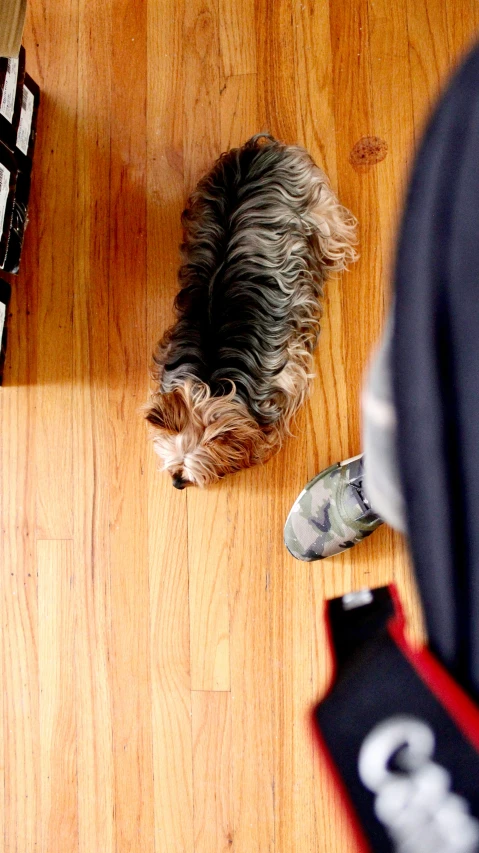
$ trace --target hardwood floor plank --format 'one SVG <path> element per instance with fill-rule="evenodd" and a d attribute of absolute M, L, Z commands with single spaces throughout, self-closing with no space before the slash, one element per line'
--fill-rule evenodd
<path fill-rule="evenodd" d="M 231 696 L 229 692 L 192 692 L 194 807 L 195 853 L 225 853 L 234 849 L 234 835 L 232 825 L 231 781 Z"/>
<path fill-rule="evenodd" d="M 221 90 L 220 113 L 221 135 L 221 150 L 226 151 L 233 147 L 241 145 L 260 130 L 258 123 L 256 104 L 257 83 L 257 74 L 236 75 L 225 78 Z M 231 142 L 234 138 L 235 142 Z"/>
<path fill-rule="evenodd" d="M 78 133 L 76 159 L 78 190 L 76 206 L 75 279 L 73 326 L 73 460 L 74 482 L 74 560 L 77 571 L 75 603 L 76 616 L 75 699 L 77 714 L 77 736 L 79 853 L 96 850 L 113 853 L 115 845 L 113 739 L 109 656 L 111 645 L 111 627 L 109 521 L 109 446 L 111 438 L 108 386 L 108 288 L 110 268 L 110 205 L 111 5 L 105 2 L 100 9 L 86 0 L 80 5 L 79 44 Z"/>
<path fill-rule="evenodd" d="M 369 3 L 369 36 L 370 42 L 372 103 L 375 133 L 387 143 L 387 154 L 384 160 L 375 166 L 378 188 L 378 200 L 380 216 L 381 244 L 383 266 L 381 282 L 388 302 L 392 286 L 392 266 L 398 230 L 404 203 L 407 183 L 413 160 L 414 123 L 408 37 L 406 0 L 400 0 L 391 11 L 382 0 Z"/>
<path fill-rule="evenodd" d="M 282 522 L 285 517 L 284 504 L 291 501 L 284 487 L 284 473 L 279 465 L 274 484 L 275 495 L 273 516 L 281 523 L 275 525 L 270 574 L 273 619 L 272 628 L 272 663 L 274 670 L 272 684 L 274 707 L 273 715 L 274 735 L 274 779 L 275 847 L 278 851 L 318 849 L 320 840 L 317 836 L 314 767 L 314 747 L 308 713 L 315 697 L 312 689 L 311 566 L 299 564 L 286 554 L 281 535 Z M 287 453 L 285 463 L 291 456 Z"/>
<path fill-rule="evenodd" d="M 11 328 L 16 324 L 16 333 L 10 336 L 9 376 L 12 383 L 19 381 L 18 387 L 4 387 L 1 391 L 1 414 L 2 460 L 1 468 L 2 524 L 0 553 L 2 578 L 2 643 L 3 700 L 2 705 L 4 775 L 2 789 L 4 808 L 4 841 L 6 853 L 20 853 L 40 849 L 41 818 L 40 783 L 40 757 L 38 647 L 37 579 L 35 545 L 35 483 L 33 446 L 34 408 L 30 390 L 21 383 L 21 376 L 25 374 L 27 353 L 23 348 L 26 312 L 13 306 Z M 23 277 L 17 281 L 23 287 L 27 280 Z"/>
<path fill-rule="evenodd" d="M 2 614 L 1 648 L 3 697 L 2 708 L 2 794 L 3 830 L 1 835 L 6 853 L 29 853 L 41 848 L 40 752 L 38 644 L 38 595 L 35 538 L 36 530 L 36 467 L 35 458 L 37 347 L 37 311 L 39 239 L 37 228 L 41 198 L 41 179 L 36 168 L 33 176 L 29 212 L 33 225 L 26 232 L 20 275 L 8 277 L 12 286 L 12 297 L 9 310 L 8 345 L 3 386 L 0 390 L 0 441 L 1 451 L 0 482 L 1 502 L 0 559 L 2 578 L 1 610 Z M 39 80 L 33 33 L 37 10 L 30 5 L 27 10 L 24 40 L 29 58 L 29 69 Z"/>
<path fill-rule="evenodd" d="M 256 73 L 256 46 L 254 21 L 255 11 L 255 0 L 219 0 L 219 28 L 221 52 L 221 67 L 223 76 L 227 78 L 234 75 L 251 74 Z"/>
<path fill-rule="evenodd" d="M 438 97 L 451 65 L 451 57 L 449 48 L 448 33 L 447 5 L 433 1 L 416 4 L 411 0 L 407 1 L 407 24 L 409 45 L 410 73 L 414 115 L 416 146 L 424 131 L 426 122 Z M 458 5 L 454 4 L 455 18 L 458 12 Z"/>
<path fill-rule="evenodd" d="M 230 690 L 230 649 L 228 555 L 227 543 L 228 520 L 225 488 L 220 484 L 205 491 L 188 495 L 189 591 L 190 613 L 191 680 L 192 690 Z"/>
<path fill-rule="evenodd" d="M 240 853 L 253 849 L 259 853 L 270 853 L 275 850 L 274 835 L 275 781 L 274 777 L 272 680 L 277 670 L 271 664 L 275 660 L 272 644 L 271 630 L 272 610 L 270 579 L 271 532 L 269 522 L 271 511 L 269 492 L 271 481 L 271 464 L 235 475 L 228 494 L 231 629 L 231 700 L 233 740 L 231 752 L 234 849 Z"/>
<path fill-rule="evenodd" d="M 150 629 L 152 710 L 155 829 L 155 853 L 168 853 L 173 849 L 193 853 L 194 845 L 190 663 L 186 523 L 186 502 L 184 493 L 172 494 L 173 490 L 165 475 L 160 475 L 156 470 L 156 464 L 150 456 L 148 467 L 149 503 Z"/>
<path fill-rule="evenodd" d="M 192 0 L 185 6 L 183 26 L 184 64 L 184 81 L 183 104 L 184 128 L 183 146 L 184 154 L 184 192 L 186 198 L 194 188 L 199 179 L 209 170 L 219 154 L 219 116 L 220 62 L 218 0 Z"/>
<path fill-rule="evenodd" d="M 194 853 L 189 614 L 188 593 L 188 538 L 186 493 L 175 490 L 168 475 L 158 471 L 159 460 L 150 445 L 147 450 L 148 502 L 148 554 L 150 585 L 150 635 L 152 691 L 155 853 L 168 853 L 175 850 Z M 183 96 L 183 22 L 184 4 L 170 0 L 168 7 L 152 2 L 148 3 L 148 76 L 147 131 L 148 140 L 147 277 L 148 294 L 147 313 L 148 346 L 151 352 L 163 332 L 173 320 L 173 300 L 178 288 L 177 275 L 181 234 L 180 217 L 184 202 L 183 145 L 183 110 L 171 110 L 171 103 L 181 104 Z"/>
<path fill-rule="evenodd" d="M 55 850 L 70 853 L 78 851 L 78 803 L 76 783 L 77 771 L 75 689 L 74 681 L 75 623 L 75 589 L 77 578 L 73 563 L 73 546 L 71 541 L 37 541 L 39 632 L 40 727 L 42 828 L 40 850 L 45 853 Z"/>
<path fill-rule="evenodd" d="M 259 131 L 268 131 L 283 142 L 294 144 L 297 140 L 296 109 L 294 75 L 293 5 L 291 0 L 255 0 L 257 69 L 258 81 L 257 91 Z"/>
<path fill-rule="evenodd" d="M 111 103 L 110 200 L 109 351 L 108 373 L 111 437 L 109 445 L 111 605 L 112 624 L 110 658 L 110 675 L 112 686 L 113 750 L 115 780 L 114 795 L 116 847 L 119 851 L 143 851 L 151 849 L 154 843 L 151 682 L 149 646 L 149 601 L 146 453 L 145 430 L 139 408 L 146 398 L 149 354 L 146 337 L 146 133 L 147 28 L 146 6 L 135 7 L 126 0 L 112 0 L 112 20 L 121 22 L 111 43 L 112 98 Z"/>
<path fill-rule="evenodd" d="M 479 7 L 475 0 L 460 0 L 460 2 L 447 4 L 446 9 L 449 52 L 454 62 L 457 63 L 473 46 L 478 41 L 479 19 Z"/>
<path fill-rule="evenodd" d="M 72 395 L 72 333 L 76 176 L 75 164 L 77 121 L 77 55 L 78 5 L 70 0 L 59 9 L 46 6 L 34 16 L 34 40 L 42 45 L 41 75 L 38 81 L 43 93 L 40 115 L 40 125 L 35 154 L 35 180 L 43 189 L 42 202 L 39 206 L 36 226 L 39 237 L 39 250 L 37 276 L 38 297 L 37 314 L 38 337 L 36 442 L 37 524 L 38 535 L 42 538 L 71 538 L 73 531 Z M 49 98 L 50 92 L 59 93 Z"/>
<path fill-rule="evenodd" d="M 300 143 L 305 146 L 319 166 L 326 172 L 333 186 L 337 188 L 336 143 L 336 135 L 332 78 L 333 73 L 332 60 L 329 3 L 319 4 L 311 0 L 305 0 L 301 4 L 293 3 L 294 54 L 295 68 L 296 112 Z"/>

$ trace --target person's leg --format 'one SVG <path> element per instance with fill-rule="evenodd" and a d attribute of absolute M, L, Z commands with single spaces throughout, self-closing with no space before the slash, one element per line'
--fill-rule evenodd
<path fill-rule="evenodd" d="M 373 358 L 364 384 L 362 396 L 362 438 L 364 458 L 364 491 L 371 506 L 377 514 L 391 526 L 404 534 L 406 530 L 404 501 L 399 476 L 397 448 L 397 432 L 396 413 L 393 396 L 393 381 L 391 363 L 392 317 L 391 311 L 380 345 Z"/>
<path fill-rule="evenodd" d="M 396 435 L 396 419 L 392 387 L 391 362 L 391 319 L 389 319 L 380 345 L 371 363 L 364 386 L 362 397 L 363 431 L 363 454 L 350 460 L 330 466 L 310 481 L 294 503 L 285 524 L 284 541 L 291 554 L 298 559 L 312 561 L 336 555 L 355 545 L 375 530 L 384 520 L 401 532 L 405 532 L 405 515 L 397 462 Z"/>

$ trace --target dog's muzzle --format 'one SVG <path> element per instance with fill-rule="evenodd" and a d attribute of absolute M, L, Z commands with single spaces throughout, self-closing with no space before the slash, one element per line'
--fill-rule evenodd
<path fill-rule="evenodd" d="M 173 476 L 172 480 L 173 486 L 177 489 L 181 490 L 185 488 L 187 486 L 187 482 L 178 474 L 177 474 Z"/>

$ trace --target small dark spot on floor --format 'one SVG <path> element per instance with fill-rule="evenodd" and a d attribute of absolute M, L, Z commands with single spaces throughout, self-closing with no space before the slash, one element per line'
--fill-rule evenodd
<path fill-rule="evenodd" d="M 386 141 L 375 135 L 370 137 L 363 137 L 355 144 L 350 153 L 349 161 L 354 168 L 359 169 L 374 165 L 384 160 L 388 152 L 388 147 Z"/>

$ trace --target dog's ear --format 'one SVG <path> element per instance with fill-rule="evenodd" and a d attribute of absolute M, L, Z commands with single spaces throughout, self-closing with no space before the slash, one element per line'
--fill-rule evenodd
<path fill-rule="evenodd" d="M 205 427 L 202 445 L 209 453 L 218 471 L 224 468 L 225 472 L 246 468 L 263 460 L 266 449 L 265 444 L 266 440 L 264 432 L 247 411 L 243 405 L 224 397 L 215 399 L 209 401 L 209 410 L 204 416 Z"/>
<path fill-rule="evenodd" d="M 154 394 L 145 408 L 145 417 L 148 422 L 158 429 L 170 432 L 179 433 L 184 429 L 188 422 L 188 409 L 185 397 L 181 389 L 176 389 L 172 391 L 164 394 Z"/>
<path fill-rule="evenodd" d="M 312 211 L 313 218 L 316 222 L 313 240 L 313 248 L 317 254 L 320 261 L 329 267 L 330 272 L 338 272 L 347 268 L 349 264 L 357 260 L 358 255 L 355 249 L 357 242 L 357 222 L 354 216 L 345 207 L 341 205 L 328 183 L 324 181 L 321 185 L 319 198 L 315 207 Z"/>

